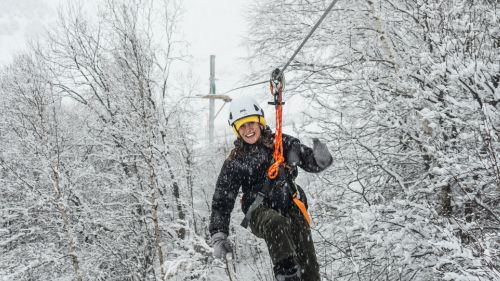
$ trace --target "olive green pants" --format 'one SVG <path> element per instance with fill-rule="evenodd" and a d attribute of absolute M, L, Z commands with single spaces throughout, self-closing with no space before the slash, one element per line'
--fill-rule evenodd
<path fill-rule="evenodd" d="M 319 267 L 309 225 L 300 212 L 294 208 L 290 212 L 290 218 L 282 216 L 280 213 L 272 209 L 263 206 L 254 210 L 251 217 L 250 225 L 252 233 L 258 237 L 265 240 L 273 263 L 275 265 L 286 258 L 293 256 L 301 266 L 303 280 L 312 281 L 320 281 Z"/>

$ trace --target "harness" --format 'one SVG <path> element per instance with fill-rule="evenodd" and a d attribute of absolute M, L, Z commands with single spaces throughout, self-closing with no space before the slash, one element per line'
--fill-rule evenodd
<path fill-rule="evenodd" d="M 247 228 L 250 221 L 252 212 L 263 204 L 264 200 L 273 187 L 281 189 L 283 184 L 287 184 L 291 192 L 291 199 L 297 207 L 309 225 L 311 225 L 311 221 L 305 205 L 301 200 L 299 191 L 293 179 L 286 175 L 283 151 L 282 130 L 282 111 L 284 102 L 282 102 L 282 93 L 284 86 L 284 77 L 282 72 L 277 68 L 271 73 L 270 86 L 271 94 L 273 95 L 274 101 L 268 103 L 275 106 L 276 112 L 276 127 L 273 156 L 274 162 L 269 168 L 263 187 L 259 191 L 255 199 L 249 208 L 241 224 L 245 228 Z M 291 167 L 292 169 L 296 169 L 296 167 Z M 279 180 L 285 180 L 282 182 Z M 280 181 L 278 185 L 276 184 Z"/>

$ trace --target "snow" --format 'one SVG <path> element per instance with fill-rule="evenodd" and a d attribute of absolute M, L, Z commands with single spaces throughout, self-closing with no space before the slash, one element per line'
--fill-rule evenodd
<path fill-rule="evenodd" d="M 256 1 L 244 12 L 239 1 L 224 4 L 190 0 L 197 10 L 184 10 L 186 18 L 165 22 L 158 5 L 150 15 L 146 6 L 159 1 L 141 1 L 142 6 L 131 6 L 136 2 L 76 19 L 68 13 L 66 24 L 54 22 L 52 38 L 46 37 L 42 29 L 56 18 L 48 15 L 54 1 L 7 1 L 0 2 L 0 49 L 10 54 L 14 49 L 26 56 L 0 58 L 0 108 L 0 276 L 4 280 L 82 280 L 228 280 L 224 262 L 214 258 L 208 228 L 213 192 L 221 166 L 233 147 L 234 136 L 226 123 L 224 109 L 218 118 L 216 142 L 209 146 L 205 138 L 206 105 L 192 97 L 208 89 L 205 78 L 208 55 L 217 52 L 217 80 L 219 89 L 237 85 L 233 77 L 268 78 L 268 70 L 285 62 L 324 7 L 310 1 L 280 2 Z M 493 86 L 498 69 L 497 60 L 498 8 L 487 0 L 470 6 L 466 0 L 451 3 L 379 2 L 366 11 L 366 1 L 340 2 L 290 66 L 287 79 L 284 132 L 296 136 L 309 147 L 314 136 L 326 142 L 335 159 L 332 167 L 316 175 L 301 170 L 297 181 L 306 191 L 313 223 L 312 236 L 324 280 L 367 280 L 379 276 L 389 280 L 499 280 L 498 189 L 498 131 L 500 115 L 494 101 L 500 100 L 499 86 Z M 272 280 L 272 265 L 265 242 L 240 226 L 242 216 L 238 202 L 232 212 L 229 236 L 234 245 L 235 268 L 242 280 Z M 150 21 L 157 25 L 179 22 L 170 46 L 156 29 L 141 25 Z M 264 104 L 270 99 L 266 86 L 247 89 Z M 238 31 L 220 31 L 230 25 L 246 28 L 243 48 L 238 48 Z M 37 39 L 40 49 L 22 47 L 25 37 Z M 267 123 L 274 124 L 274 109 L 265 104 Z M 191 49 L 181 42 L 193 32 Z M 236 64 L 237 56 L 245 57 L 251 56 Z M 168 10 L 175 11 L 175 0 Z"/>

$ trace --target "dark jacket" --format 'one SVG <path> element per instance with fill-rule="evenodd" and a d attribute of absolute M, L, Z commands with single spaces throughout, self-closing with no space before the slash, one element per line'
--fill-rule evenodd
<path fill-rule="evenodd" d="M 212 201 L 212 210 L 210 220 L 209 230 L 211 235 L 220 232 L 229 233 L 230 216 L 241 186 L 243 194 L 241 204 L 243 212 L 246 213 L 266 179 L 268 169 L 273 161 L 273 155 L 274 147 L 273 143 L 274 135 L 267 126 L 262 132 L 262 134 L 258 142 L 252 145 L 246 143 L 240 139 L 235 140 L 235 147 L 228 158 L 224 162 L 217 181 L 214 195 Z M 314 158 L 312 149 L 304 145 L 297 139 L 288 135 L 283 134 L 283 152 L 286 164 L 290 149 L 298 152 L 300 160 L 298 166 L 308 172 L 316 173 L 322 170 L 318 165 Z M 271 208 L 276 209 L 276 196 L 271 195 L 265 199 L 264 204 Z M 294 170 L 286 173 L 292 180 L 296 178 L 298 170 Z M 307 205 L 307 199 L 302 189 L 297 186 L 303 202 Z"/>

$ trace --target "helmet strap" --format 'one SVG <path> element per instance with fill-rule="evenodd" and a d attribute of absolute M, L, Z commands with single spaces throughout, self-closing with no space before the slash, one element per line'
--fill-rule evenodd
<path fill-rule="evenodd" d="M 232 126 L 233 128 L 237 134 L 237 137 L 240 138 L 241 138 L 241 135 L 239 134 L 239 130 L 237 130 L 235 124 L 234 126 L 234 122 Z"/>

